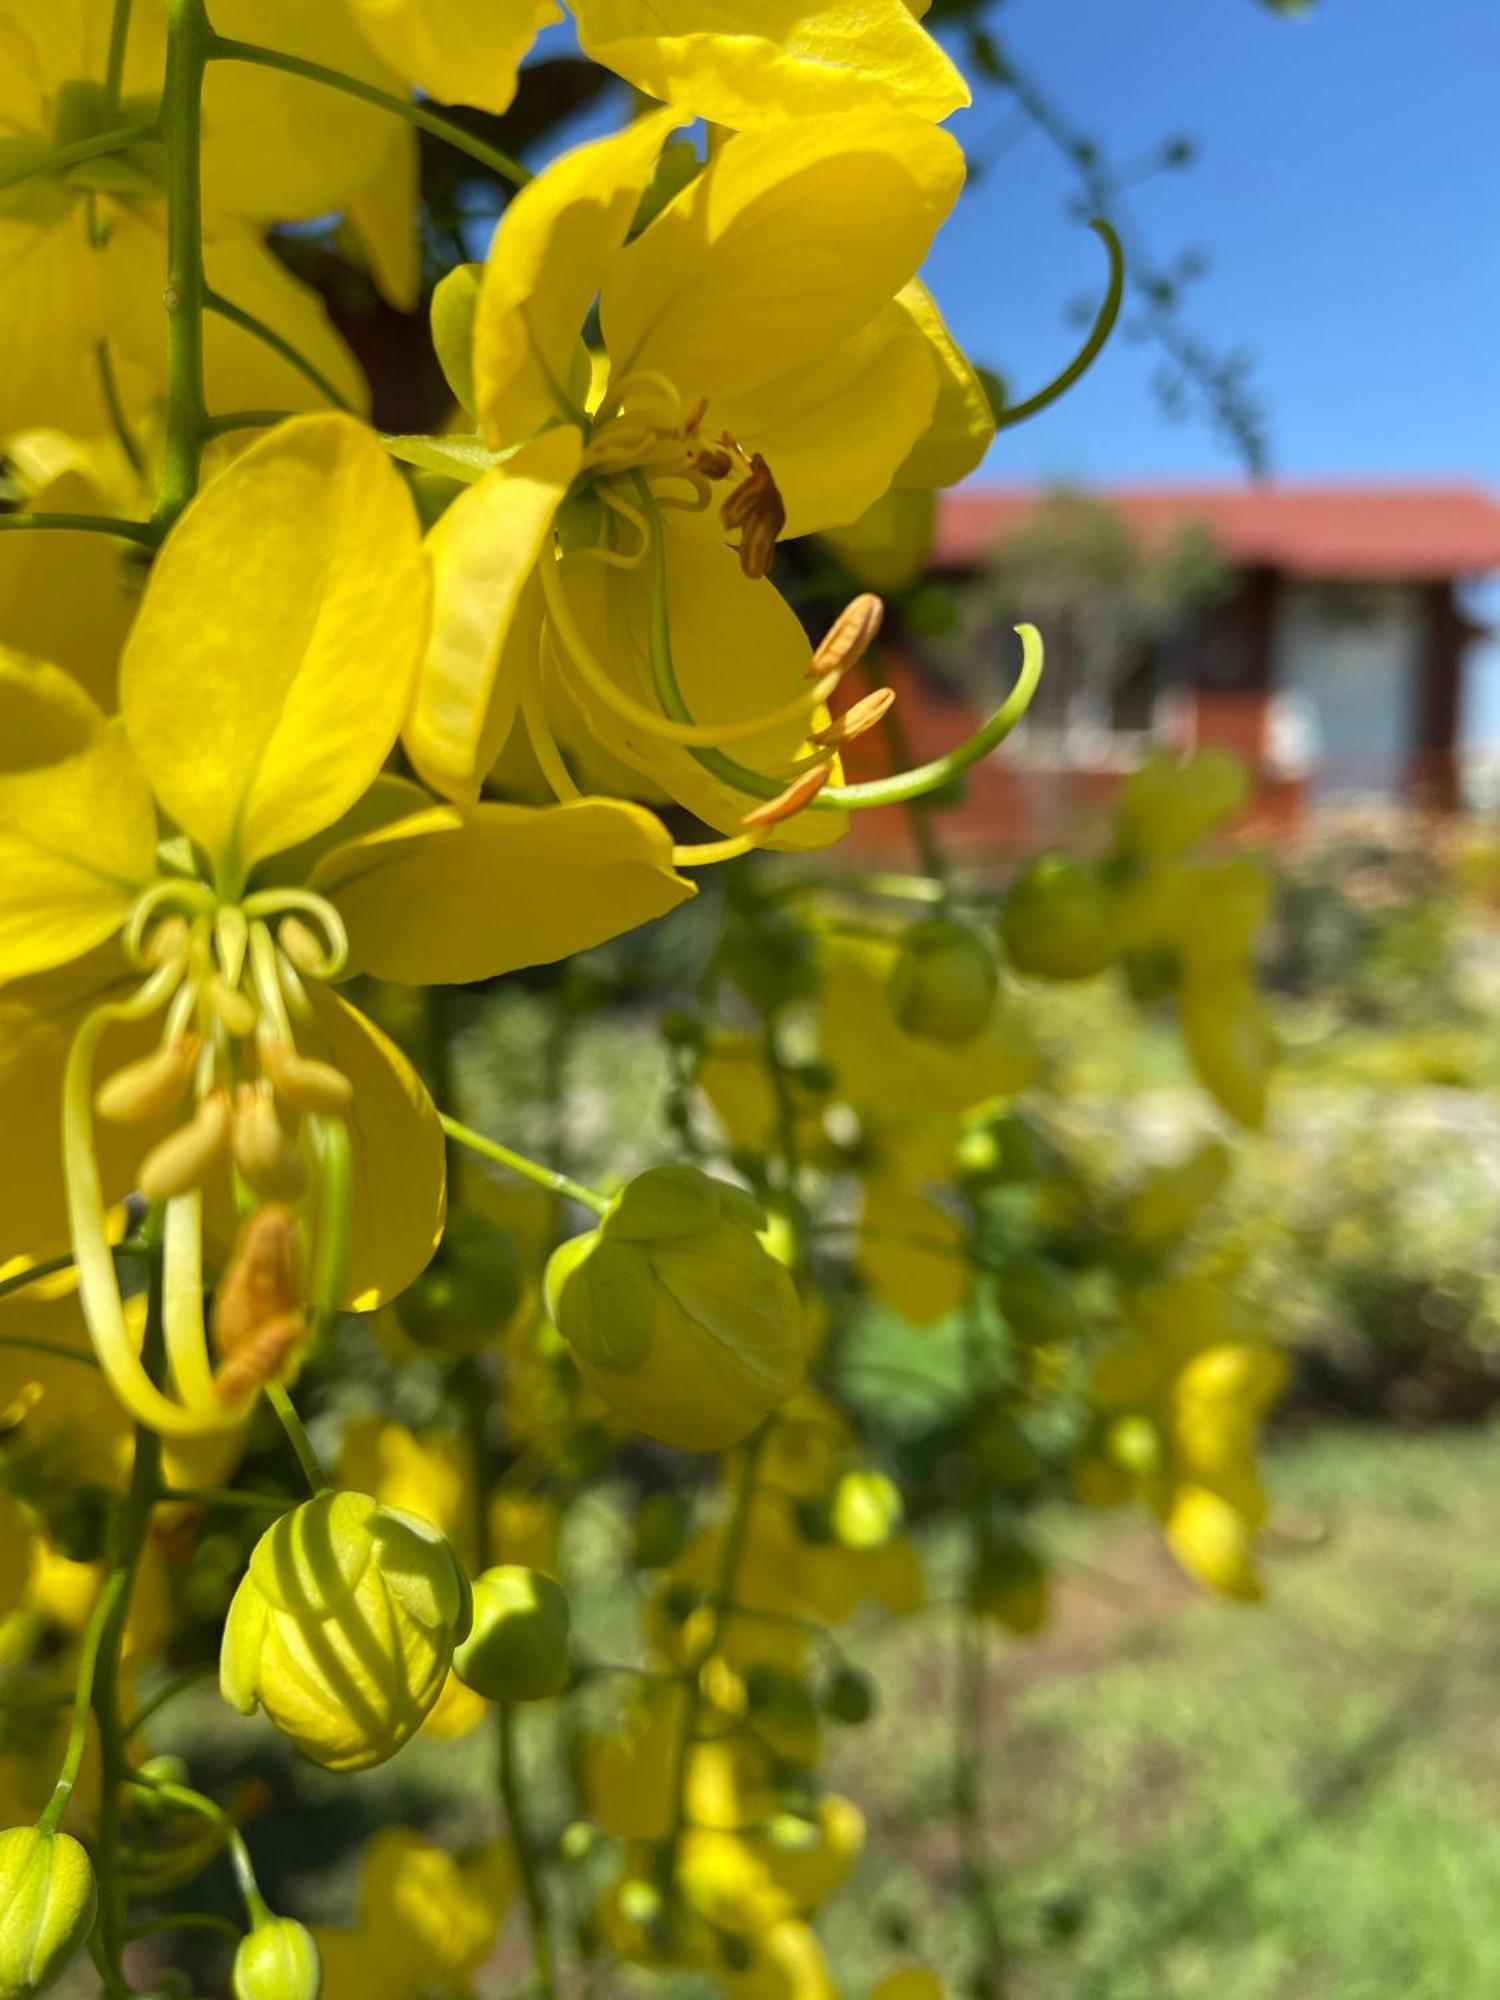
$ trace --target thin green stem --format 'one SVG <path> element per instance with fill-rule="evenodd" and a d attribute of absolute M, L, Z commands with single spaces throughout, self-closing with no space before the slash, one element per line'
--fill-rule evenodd
<path fill-rule="evenodd" d="M 87 1740 L 97 1664 L 104 1635 L 122 1597 L 130 1590 L 132 1569 L 118 1565 L 110 1573 L 93 1607 L 84 1636 L 77 1672 L 73 1713 L 62 1766 L 50 1800 L 38 1823 L 39 1830 L 53 1834 L 60 1828 L 79 1776 Z"/>
<path fill-rule="evenodd" d="M 333 406 L 348 413 L 354 413 L 354 406 L 319 368 L 292 343 L 266 322 L 210 288 L 204 294 L 205 309 L 252 336 L 278 355 L 305 378 Z"/>
<path fill-rule="evenodd" d="M 180 1695 L 217 1674 L 216 1663 L 206 1662 L 182 1672 L 175 1676 L 138 1708 L 125 1727 L 124 1735 L 127 1742 L 133 1740 L 157 1714 Z"/>
<path fill-rule="evenodd" d="M 535 1845 L 530 1834 L 518 1764 L 516 1734 L 516 1706 L 504 1701 L 498 1705 L 497 1777 L 501 1800 L 511 1833 L 511 1842 L 527 1914 L 537 1985 L 545 2000 L 552 2000 L 556 1992 L 556 1966 L 550 1914 L 538 1866 Z"/>
<path fill-rule="evenodd" d="M 1019 403 L 1004 406 L 996 415 L 996 430 L 1008 429 L 1030 419 L 1062 398 L 1094 364 L 1111 337 L 1123 305 L 1126 277 L 1125 255 L 1117 233 L 1109 222 L 1098 216 L 1089 225 L 1104 242 L 1110 261 L 1110 284 L 1089 336 L 1071 363 L 1039 391 Z"/>
<path fill-rule="evenodd" d="M 105 78 L 105 100 L 110 112 L 117 114 L 122 92 L 124 71 L 134 0 L 114 0 L 114 4 Z"/>
<path fill-rule="evenodd" d="M 204 272 L 201 187 L 202 89 L 212 34 L 202 0 L 167 0 L 167 57 L 160 129 L 166 149 L 167 245 L 167 407 L 156 522 L 165 531 L 197 492 L 206 415 L 203 320 L 207 290 Z"/>
<path fill-rule="evenodd" d="M 102 338 L 96 345 L 96 359 L 101 389 L 112 429 L 133 472 L 140 478 L 145 477 L 145 463 L 138 444 L 131 431 L 121 399 L 108 341 Z"/>
<path fill-rule="evenodd" d="M 237 1943 L 243 1935 L 241 1928 L 230 1919 L 209 1913 L 191 1912 L 178 1912 L 153 1919 L 146 1923 L 133 1927 L 128 1933 L 128 1940 L 132 1942 L 163 1934 L 178 1932 L 205 1932 L 228 1939 Z"/>
<path fill-rule="evenodd" d="M 58 147 L 46 149 L 0 173 L 0 192 L 42 175 L 61 173 L 73 166 L 153 140 L 159 134 L 155 120 L 124 126 Z"/>
<path fill-rule="evenodd" d="M 150 1530 L 151 1517 L 160 1485 L 161 1438 L 153 1429 L 136 1425 L 131 1480 L 112 1520 L 109 1547 L 108 1603 L 100 1627 L 90 1694 L 101 1758 L 101 1800 L 93 1851 L 100 1896 L 96 1935 L 101 1976 L 112 1999 L 129 1991 L 121 1965 L 127 1934 L 127 1888 L 122 1855 L 122 1792 L 132 1773 L 121 1705 L 122 1646 L 135 1576 Z M 163 1370 L 162 1277 L 159 1243 L 151 1244 L 146 1328 L 141 1360 L 148 1374 L 157 1379 Z"/>
<path fill-rule="evenodd" d="M 272 1913 L 258 1886 L 251 1857 L 238 1824 L 224 1808 L 195 1789 L 136 1773 L 131 1781 L 161 1800 L 206 1819 L 218 1829 L 226 1843 L 240 1896 L 252 1925 L 257 1928 L 271 1919 Z"/>
<path fill-rule="evenodd" d="M 279 1383 L 271 1383 L 267 1389 L 267 1396 L 287 1436 L 311 1491 L 315 1497 L 331 1490 L 331 1484 L 285 1386 Z"/>
<path fill-rule="evenodd" d="M 39 1337 L 12 1335 L 0 1335 L 0 1348 L 31 1352 L 52 1358 L 74 1362 L 97 1370 L 100 1365 L 92 1350 L 75 1349 Z"/>
<path fill-rule="evenodd" d="M 109 535 L 154 550 L 162 540 L 162 529 L 154 523 L 136 522 L 116 517 L 69 513 L 17 513 L 0 514 L 0 532 L 71 531 Z"/>
<path fill-rule="evenodd" d="M 481 1157 L 487 1159 L 552 1192 L 574 1201 L 600 1215 L 607 1213 L 609 1202 L 605 1196 L 564 1174 L 531 1160 L 498 1142 L 485 1137 L 446 1114 L 440 1114 L 440 1123 L 447 1137 Z"/>
<path fill-rule="evenodd" d="M 204 430 L 205 438 L 212 439 L 241 430 L 269 428 L 286 420 L 291 413 L 283 410 L 245 410 L 230 412 L 206 419 Z"/>
<path fill-rule="evenodd" d="M 252 43 L 215 35 L 210 52 L 212 59 L 235 61 L 268 68 L 316 82 L 378 108 L 451 145 L 514 186 L 523 187 L 532 177 L 529 170 L 500 150 L 471 135 L 456 121 L 330 67 Z"/>

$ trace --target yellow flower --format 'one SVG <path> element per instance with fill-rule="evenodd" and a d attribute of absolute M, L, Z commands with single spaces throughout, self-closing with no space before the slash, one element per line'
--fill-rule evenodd
<path fill-rule="evenodd" d="M 165 382 L 165 214 L 160 151 L 149 131 L 162 86 L 164 47 L 160 0 L 149 0 L 133 14 L 119 105 L 110 107 L 104 83 L 112 10 L 105 0 L 0 0 L 0 48 L 6 89 L 0 115 L 0 319 L 7 365 L 0 378 L 0 437 L 41 424 L 88 438 L 105 434 L 111 423 L 106 368 L 128 417 L 149 414 Z M 205 95 L 205 258 L 210 287 L 290 341 L 356 406 L 365 398 L 363 378 L 314 294 L 292 278 L 259 240 L 261 222 L 317 213 L 345 203 L 353 142 L 337 100 L 331 114 L 315 95 L 305 130 L 267 118 L 287 96 L 287 80 L 217 64 Z M 305 376 L 257 338 L 215 313 L 204 327 L 207 385 L 212 408 L 299 408 L 320 399 Z M 336 183 L 323 176 L 282 189 L 280 162 L 307 158 L 309 136 L 340 165 Z M 373 172 L 393 142 L 389 123 L 365 107 L 350 107 L 372 130 L 373 153 L 353 170 Z M 118 130 L 135 132 L 134 144 L 77 162 L 64 151 Z M 290 18 L 293 0 L 232 0 L 222 13 L 253 18 L 268 9 Z M 293 113 L 313 86 L 297 83 Z"/>
<path fill-rule="evenodd" d="M 724 833 L 739 833 L 748 814 L 836 770 L 837 736 L 811 742 L 827 719 L 821 704 L 875 630 L 866 608 L 841 625 L 814 661 L 798 620 L 764 577 L 777 539 L 855 519 L 891 482 L 935 420 L 962 361 L 912 279 L 962 182 L 962 156 L 947 136 L 908 114 L 872 109 L 736 136 L 631 243 L 625 239 L 678 113 L 659 113 L 553 164 L 506 209 L 472 311 L 472 394 L 481 435 L 453 465 L 472 480 L 429 537 L 436 582 L 436 626 L 404 740 L 419 772 L 448 797 L 471 799 L 513 738 L 524 739 L 544 782 L 561 798 L 597 770 L 614 790 L 669 796 Z M 841 812 L 816 810 L 770 830 L 781 843 L 824 842 L 842 831 Z M 582 335 L 597 297 L 605 352 L 590 360 Z"/>
<path fill-rule="evenodd" d="M 414 1735 L 442 1691 L 456 1642 L 467 1632 L 470 1615 L 469 1588 L 452 1550 L 436 1529 L 418 1517 L 381 1507 L 365 1494 L 325 1493 L 280 1518 L 260 1540 L 230 1607 L 223 1635 L 220 1682 L 224 1699 L 246 1716 L 259 1709 L 310 1758 L 330 1770 L 358 1771 L 386 1761 Z"/>
<path fill-rule="evenodd" d="M 719 124 L 742 127 L 866 104 L 895 104 L 928 118 L 941 119 L 970 101 L 963 78 L 916 19 L 927 7 L 902 0 L 647 0 L 569 0 L 585 53 L 647 93 Z M 500 9 L 480 0 L 342 0 L 351 18 L 385 62 L 432 97 L 503 113 L 513 98 L 519 64 L 541 28 L 562 19 L 556 0 L 510 0 Z"/>
<path fill-rule="evenodd" d="M 83 1301 L 101 1362 L 133 1413 L 174 1436 L 231 1427 L 262 1384 L 293 1365 L 312 1289 L 366 1308 L 401 1290 L 430 1258 L 443 1217 L 443 1141 L 432 1102 L 392 1043 L 332 990 L 331 980 L 356 969 L 404 983 L 466 982 L 569 954 L 661 913 L 693 892 L 673 870 L 666 831 L 643 809 L 592 799 L 544 812 L 509 806 L 437 807 L 415 786 L 382 778 L 427 636 L 428 590 L 415 516 L 407 492 L 373 436 L 351 418 L 321 415 L 282 425 L 237 460 L 185 514 L 155 564 L 122 666 L 118 728 L 55 666 L 0 657 L 0 987 L 0 1112 L 10 1136 L 3 1187 L 14 1238 L 38 1252 L 63 1236 L 63 1189 Z M 107 1235 L 106 1205 L 133 1185 L 166 1207 L 166 1341 L 175 1395 L 148 1382 L 127 1328 Z M 264 1207 L 242 1234 L 218 1299 L 216 1371 L 203 1324 L 200 1258 L 204 1220 L 227 1240 L 230 1165 Z M 103 1133 L 97 1140 L 91 1100 L 98 1068 Z M 347 1260 L 334 1254 L 344 1233 L 326 1222 L 348 1214 Z M 159 811 L 176 831 L 159 847 Z"/>
<path fill-rule="evenodd" d="M 515 1894 L 515 1867 L 509 1846 L 493 1842 L 463 1863 L 411 1830 L 387 1827 L 376 1835 L 367 1849 L 362 1873 L 360 1921 L 357 1928 L 315 1927 L 313 1934 L 323 1964 L 325 2000 L 418 2000 L 434 1991 L 462 1993 L 493 1950 Z"/>

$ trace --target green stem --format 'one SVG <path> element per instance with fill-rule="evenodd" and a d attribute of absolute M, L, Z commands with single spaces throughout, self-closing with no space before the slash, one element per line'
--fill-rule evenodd
<path fill-rule="evenodd" d="M 516 1739 L 516 1706 L 510 1702 L 498 1703 L 498 1788 L 511 1833 L 511 1842 L 526 1908 L 538 1989 L 546 2000 L 552 2000 L 556 1992 L 556 1968 L 550 1916 L 530 1833 L 519 1775 Z"/>
<path fill-rule="evenodd" d="M 127 1741 L 133 1740 L 155 1716 L 181 1694 L 217 1675 L 217 1664 L 204 1663 L 198 1666 L 185 1670 L 171 1679 L 137 1710 L 126 1725 L 124 1734 Z"/>
<path fill-rule="evenodd" d="M 38 176 L 62 173 L 70 167 L 153 140 L 158 136 L 156 122 L 148 121 L 121 127 L 58 147 L 47 149 L 0 173 L 0 192 Z"/>
<path fill-rule="evenodd" d="M 292 343 L 267 323 L 210 288 L 204 294 L 204 308 L 252 336 L 278 355 L 305 378 L 333 406 L 347 413 L 354 413 L 354 407 L 323 372 Z"/>
<path fill-rule="evenodd" d="M 996 429 L 1003 430 L 1016 426 L 1041 412 L 1063 397 L 1091 367 L 1109 341 L 1122 309 L 1126 278 L 1125 256 L 1118 235 L 1108 221 L 1096 217 L 1089 225 L 1103 240 L 1110 259 L 1111 270 L 1109 287 L 1088 339 L 1070 364 L 1043 388 L 1022 402 L 1002 407 L 996 414 Z"/>
<path fill-rule="evenodd" d="M 101 388 L 112 429 L 131 468 L 138 478 L 145 478 L 145 464 L 138 445 L 131 431 L 121 399 L 108 341 L 102 338 L 96 345 L 96 358 Z"/>
<path fill-rule="evenodd" d="M 115 0 L 105 76 L 105 98 L 108 109 L 113 113 L 118 112 L 122 92 L 124 69 L 134 0 Z"/>
<path fill-rule="evenodd" d="M 167 57 L 160 132 L 166 148 L 167 238 L 167 409 L 156 521 L 161 530 L 169 528 L 197 491 L 206 414 L 203 328 L 206 294 L 203 254 L 201 186 L 202 89 L 212 34 L 202 0 L 167 0 Z"/>
<path fill-rule="evenodd" d="M 249 1851 L 238 1825 L 228 1812 L 211 1799 L 191 1788 L 136 1774 L 132 1781 L 161 1800 L 206 1819 L 218 1829 L 226 1843 L 240 1896 L 253 1928 L 271 1920 L 272 1913 L 259 1889 Z"/>
<path fill-rule="evenodd" d="M 315 1497 L 331 1490 L 331 1482 L 323 1468 L 309 1436 L 284 1385 L 272 1382 L 267 1389 L 267 1396 L 291 1444 L 310 1489 Z"/>
<path fill-rule="evenodd" d="M 235 61 L 276 70 L 322 84 L 382 110 L 451 145 L 514 186 L 523 187 L 533 176 L 519 162 L 467 132 L 460 124 L 420 105 L 392 94 L 330 67 L 252 43 L 215 35 L 210 51 L 212 59 Z"/>
<path fill-rule="evenodd" d="M 108 1602 L 101 1620 L 93 1666 L 91 1696 L 101 1758 L 101 1801 L 93 1854 L 100 1895 L 96 1935 L 101 1974 L 111 1996 L 129 1993 L 121 1959 L 127 1935 L 127 1889 L 122 1862 L 122 1792 L 132 1775 L 121 1705 L 121 1655 L 132 1590 L 160 1485 L 161 1438 L 153 1429 L 136 1425 L 131 1480 L 110 1524 Z M 149 1264 L 147 1320 L 142 1359 L 149 1375 L 159 1377 L 163 1369 L 162 1276 L 159 1244 L 153 1244 Z"/>
<path fill-rule="evenodd" d="M 182 1912 L 162 1916 L 132 1928 L 128 1934 L 129 1941 L 136 1941 L 163 1934 L 178 1932 L 206 1932 L 238 1943 L 243 1934 L 239 1926 L 230 1919 L 208 1913 Z"/>
<path fill-rule="evenodd" d="M 0 1335 L 0 1348 L 32 1352 L 52 1358 L 70 1361 L 97 1369 L 99 1365 L 97 1357 L 90 1351 L 69 1348 L 64 1345 L 38 1337 L 13 1335 Z"/>
<path fill-rule="evenodd" d="M 498 1142 L 474 1131 L 446 1114 L 440 1114 L 440 1122 L 445 1135 L 454 1142 L 542 1187 L 576 1202 L 602 1216 L 609 1209 L 609 1201 L 605 1196 L 564 1174 L 531 1160 Z"/>
<path fill-rule="evenodd" d="M 109 1575 L 94 1605 L 86 1628 L 76 1678 L 73 1713 L 61 1771 L 48 1804 L 39 1821 L 38 1830 L 50 1834 L 58 1832 L 77 1782 L 86 1746 L 97 1665 L 104 1634 L 122 1596 L 129 1592 L 132 1572 L 127 1568 L 117 1566 Z"/>
<path fill-rule="evenodd" d="M 291 413 L 281 410 L 246 410 L 230 412 L 207 419 L 204 428 L 205 438 L 212 439 L 241 430 L 269 428 L 286 420 Z"/>
<path fill-rule="evenodd" d="M 73 531 L 110 535 L 155 550 L 162 537 L 162 529 L 154 523 L 134 522 L 122 518 L 71 513 L 18 513 L 0 514 L 0 532 Z"/>

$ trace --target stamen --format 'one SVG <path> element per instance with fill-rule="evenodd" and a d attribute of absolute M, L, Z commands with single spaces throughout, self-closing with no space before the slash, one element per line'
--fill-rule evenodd
<path fill-rule="evenodd" d="M 253 893 L 242 904 L 243 913 L 251 922 L 296 913 L 312 920 L 310 927 L 322 932 L 324 951 L 321 961 L 301 964 L 299 969 L 320 981 L 336 981 L 347 965 L 349 949 L 347 931 L 337 910 L 327 899 L 312 892 L 285 886 Z"/>
<path fill-rule="evenodd" d="M 214 1340 L 225 1363 L 214 1382 L 213 1393 L 223 1400 L 257 1391 L 282 1373 L 289 1358 L 306 1341 L 307 1327 L 294 1215 L 283 1203 L 271 1203 L 256 1211 L 243 1225 L 219 1287 L 214 1312 Z"/>
<path fill-rule="evenodd" d="M 855 598 L 839 615 L 814 654 L 808 677 L 844 671 L 863 660 L 882 629 L 885 608 L 882 600 L 871 592 Z"/>
<path fill-rule="evenodd" d="M 231 1115 L 228 1093 L 217 1089 L 203 1099 L 192 1119 L 153 1148 L 139 1170 L 138 1183 L 141 1193 L 150 1204 L 158 1205 L 201 1187 L 214 1165 L 228 1156 L 231 1136 Z"/>
<path fill-rule="evenodd" d="M 112 1122 L 132 1123 L 160 1117 L 179 1106 L 186 1092 L 201 1045 L 196 1035 L 179 1035 L 162 1043 L 151 1055 L 138 1059 L 116 1072 L 99 1087 L 94 1099 L 96 1114 Z"/>
<path fill-rule="evenodd" d="M 833 719 L 827 726 L 814 734 L 812 741 L 824 749 L 843 747 L 863 736 L 879 724 L 895 705 L 896 693 L 893 688 L 884 687 L 874 691 L 854 704 L 842 715 Z"/>
<path fill-rule="evenodd" d="M 278 1119 L 271 1087 L 264 1080 L 242 1084 L 236 1095 L 233 1138 L 233 1153 L 236 1166 L 251 1190 L 264 1201 L 294 1201 L 305 1189 L 306 1172 L 298 1152 Z"/>
<path fill-rule="evenodd" d="M 167 962 L 181 946 L 183 918 L 203 916 L 213 911 L 214 895 L 206 885 L 192 880 L 172 879 L 155 882 L 136 902 L 122 936 L 125 952 L 132 962 L 141 967 Z M 167 934 L 159 943 L 152 933 L 152 926 L 160 916 L 164 919 L 157 929 Z"/>
<path fill-rule="evenodd" d="M 287 1042 L 268 1038 L 262 1044 L 261 1052 L 263 1065 L 278 1095 L 299 1112 L 340 1115 L 347 1112 L 353 1100 L 353 1090 L 347 1078 L 329 1064 L 302 1055 Z"/>
<path fill-rule="evenodd" d="M 244 1039 L 254 1033 L 259 1020 L 259 1014 L 254 1002 L 236 986 L 231 986 L 223 977 L 215 976 L 204 982 L 201 990 L 204 1003 L 235 1039 Z"/>
<path fill-rule="evenodd" d="M 742 531 L 739 552 L 742 571 L 753 580 L 762 580 L 769 574 L 778 540 L 785 528 L 787 517 L 785 504 L 767 463 L 759 452 L 751 456 L 749 477 L 724 501 L 719 514 L 726 529 Z"/>
<path fill-rule="evenodd" d="M 289 915 L 279 924 L 276 935 L 276 942 L 295 967 L 315 978 L 321 977 L 320 968 L 326 963 L 327 955 L 325 943 L 300 916 Z"/>
<path fill-rule="evenodd" d="M 673 865 L 677 868 L 715 865 L 738 859 L 764 845 L 762 837 L 748 834 L 713 842 L 675 845 L 672 853 Z"/>
<path fill-rule="evenodd" d="M 535 656 L 528 661 L 522 681 L 521 706 L 523 724 L 544 780 L 558 801 L 564 803 L 584 796 L 571 775 L 546 715 L 541 680 L 543 650 L 553 651 L 554 641 L 550 627 L 544 624 Z"/>
<path fill-rule="evenodd" d="M 829 781 L 830 769 L 825 763 L 808 771 L 775 798 L 768 801 L 744 816 L 742 824 L 750 829 L 770 829 L 796 816 L 817 798 Z"/>

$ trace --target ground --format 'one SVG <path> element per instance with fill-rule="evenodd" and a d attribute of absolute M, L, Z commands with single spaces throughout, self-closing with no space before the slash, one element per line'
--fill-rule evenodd
<path fill-rule="evenodd" d="M 1280 1505 L 1270 1604 L 1250 1611 L 1197 1599 L 1138 1528 L 1113 1521 L 1092 1533 L 1060 1521 L 1057 1545 L 1070 1553 L 1053 1629 L 1029 1645 L 997 1638 L 992 1652 L 988 1786 L 1011 1952 L 1007 2000 L 1464 2000 L 1500 1990 L 1500 1441 L 1474 1432 L 1415 1438 L 1374 1431 L 1323 1435 L 1284 1450 L 1272 1471 Z M 848 1777 L 870 1813 L 873 1849 L 888 1856 L 846 1900 L 831 1933 L 850 1993 L 889 1955 L 885 1926 L 911 1926 L 914 1946 L 957 1972 L 966 1935 L 931 1884 L 955 1872 L 954 1838 L 940 1823 L 952 1772 L 943 1714 L 951 1624 L 937 1611 L 920 1626 L 879 1638 L 864 1654 L 890 1688 L 881 1720 L 847 1744 Z"/>

